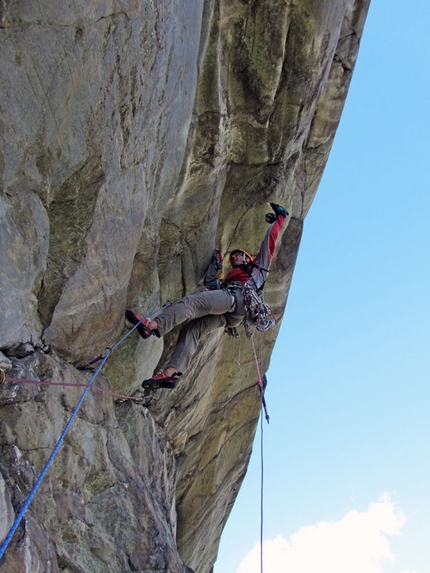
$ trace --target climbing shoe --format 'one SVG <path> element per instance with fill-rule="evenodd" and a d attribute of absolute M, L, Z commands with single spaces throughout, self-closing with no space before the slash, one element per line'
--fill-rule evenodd
<path fill-rule="evenodd" d="M 137 330 L 140 335 L 144 339 L 146 339 L 153 335 L 160 337 L 160 333 L 159 333 L 158 329 L 152 329 L 148 328 L 148 324 L 151 322 L 150 319 L 134 314 L 131 310 L 126 310 L 126 318 L 130 323 L 134 325 L 138 325 Z"/>
<path fill-rule="evenodd" d="M 161 371 L 155 375 L 151 378 L 143 381 L 142 386 L 144 388 L 155 389 L 160 388 L 164 388 L 173 389 L 176 385 L 178 374 L 173 374 L 172 376 L 168 376 L 165 372 Z"/>

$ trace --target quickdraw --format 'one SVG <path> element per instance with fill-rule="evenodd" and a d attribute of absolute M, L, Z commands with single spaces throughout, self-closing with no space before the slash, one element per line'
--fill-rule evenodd
<path fill-rule="evenodd" d="M 259 332 L 263 332 L 275 326 L 276 322 L 273 316 L 273 314 L 268 304 L 264 300 L 263 290 L 257 290 L 247 283 L 243 286 L 242 291 L 244 302 L 244 306 L 246 313 L 246 320 L 253 324 Z"/>

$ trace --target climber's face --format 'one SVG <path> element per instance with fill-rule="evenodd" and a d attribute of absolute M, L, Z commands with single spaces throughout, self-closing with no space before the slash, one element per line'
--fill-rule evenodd
<path fill-rule="evenodd" d="M 245 263 L 248 258 L 244 252 L 239 250 L 238 250 L 231 252 L 230 258 L 231 266 L 234 268 L 238 267 L 243 264 Z"/>

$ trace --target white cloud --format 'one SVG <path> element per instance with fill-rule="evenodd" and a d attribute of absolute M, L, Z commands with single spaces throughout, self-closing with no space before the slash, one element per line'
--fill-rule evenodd
<path fill-rule="evenodd" d="M 371 504 L 365 512 L 351 511 L 339 522 L 321 522 L 315 525 L 303 527 L 288 540 L 279 535 L 273 540 L 265 541 L 263 545 L 264 565 L 264 573 L 383 573 L 383 562 L 395 562 L 395 557 L 391 550 L 387 536 L 399 536 L 405 521 L 405 516 L 391 501 L 388 495 L 384 494 L 377 503 Z M 260 573 L 260 548 L 257 544 L 252 551 L 242 560 L 237 573 Z M 402 573 L 419 573 L 405 571 Z"/>

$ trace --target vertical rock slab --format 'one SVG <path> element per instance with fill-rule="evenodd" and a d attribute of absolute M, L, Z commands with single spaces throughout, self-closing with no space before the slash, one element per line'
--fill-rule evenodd
<path fill-rule="evenodd" d="M 25 2 L 6 3 L 2 9 L 2 27 L 0 33 L 2 64 L 0 73 L 2 142 L 2 194 L 25 206 L 33 194 L 41 201 L 36 220 L 29 220 L 27 226 L 38 230 L 48 243 L 48 252 L 42 249 L 29 287 L 21 292 L 22 304 L 27 307 L 28 289 L 39 295 L 38 308 L 41 324 L 33 324 L 27 340 L 41 336 L 67 358 L 79 362 L 97 353 L 117 337 L 121 326 L 127 290 L 135 254 L 141 235 L 149 203 L 151 217 L 162 208 L 176 182 L 182 163 L 194 99 L 198 62 L 202 4 L 196 0 L 182 4 L 167 0 L 155 3 L 117 2 L 91 3 L 76 1 L 63 10 L 49 0 L 30 6 Z M 24 338 L 20 331 L 11 339 L 2 340 L 0 346 L 5 347 Z M 29 264 L 23 258 L 18 263 L 23 272 L 30 276 Z M 10 290 L 9 273 L 3 273 L 4 291 Z"/>
<path fill-rule="evenodd" d="M 1 254 L 0 277 L 0 295 L 1 299 L 0 318 L 0 348 L 13 348 L 25 342 L 29 342 L 35 345 L 42 346 L 37 297 L 40 291 L 43 273 L 46 267 L 46 260 L 49 246 L 48 241 L 48 227 L 49 223 L 46 212 L 38 196 L 34 192 L 30 192 L 24 197 L 8 196 L 4 193 L 0 193 L 0 244 Z"/>

